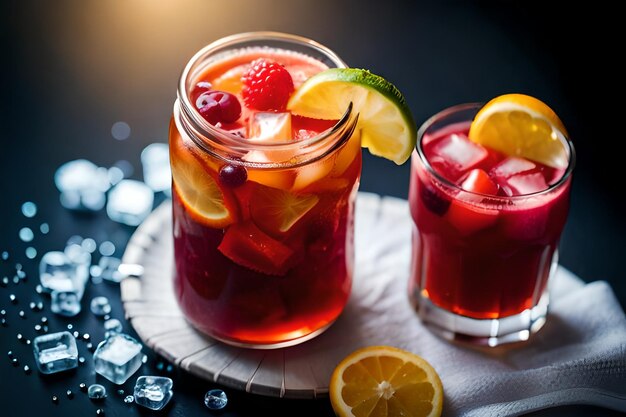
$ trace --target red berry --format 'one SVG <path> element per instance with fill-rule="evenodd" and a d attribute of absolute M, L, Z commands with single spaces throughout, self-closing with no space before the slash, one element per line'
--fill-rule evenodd
<path fill-rule="evenodd" d="M 241 114 L 241 106 L 238 100 L 233 94 L 227 92 L 216 90 L 203 92 L 196 100 L 196 106 L 203 118 L 213 125 L 220 123 L 232 123 L 238 120 Z"/>
<path fill-rule="evenodd" d="M 205 92 L 209 91 L 212 87 L 211 83 L 207 81 L 201 81 L 197 83 L 196 84 L 191 91 L 190 96 L 191 102 L 195 103 L 200 95 Z"/>
<path fill-rule="evenodd" d="M 251 63 L 249 70 L 242 77 L 243 86 L 242 94 L 245 104 L 250 108 L 265 111 L 284 111 L 290 96 L 294 90 L 293 80 L 288 71 L 279 63 L 262 58 L 259 58 Z"/>
<path fill-rule="evenodd" d="M 247 172 L 246 168 L 240 165 L 223 165 L 219 171 L 219 178 L 221 183 L 227 186 L 234 188 L 239 186 L 245 183 L 247 179 Z"/>

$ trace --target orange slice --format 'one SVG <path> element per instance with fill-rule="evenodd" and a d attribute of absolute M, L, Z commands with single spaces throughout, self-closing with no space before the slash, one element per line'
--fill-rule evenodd
<path fill-rule="evenodd" d="M 171 157 L 171 167 L 173 180 L 179 195 L 185 205 L 196 220 L 214 228 L 222 228 L 232 223 L 236 220 L 237 205 L 233 195 L 227 190 L 220 187 L 216 178 L 209 167 L 202 164 L 199 158 L 191 154 L 191 150 L 185 148 L 183 143 L 175 143 L 170 147 Z M 181 140 L 177 137 L 174 141 Z"/>
<path fill-rule="evenodd" d="M 554 111 L 543 102 L 533 97 L 521 94 L 506 94 L 495 98 L 482 107 L 475 117 L 470 127 L 469 138 L 474 142 L 511 156 L 520 156 L 554 168 L 563 169 L 567 167 L 569 159 L 567 150 L 559 136 L 567 134 L 563 124 Z"/>
<path fill-rule="evenodd" d="M 319 197 L 313 194 L 304 194 L 300 195 L 276 188 L 266 187 L 259 185 L 253 192 L 251 199 L 250 210 L 250 214 L 254 222 L 263 230 L 269 234 L 283 233 L 288 231 L 318 203 Z"/>
<path fill-rule="evenodd" d="M 332 374 L 329 390 L 331 404 L 338 417 L 435 417 L 441 415 L 443 398 L 443 388 L 438 375 L 431 365 L 418 355 L 389 346 L 372 346 L 357 350 L 349 355 L 339 363 Z"/>

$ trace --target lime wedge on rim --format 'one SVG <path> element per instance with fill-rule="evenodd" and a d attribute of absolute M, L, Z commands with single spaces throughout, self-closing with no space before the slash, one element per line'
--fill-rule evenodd
<path fill-rule="evenodd" d="M 362 146 L 368 148 L 372 154 L 391 160 L 400 165 L 408 159 L 416 144 L 416 125 L 405 99 L 396 87 L 385 79 L 366 70 L 353 68 L 333 68 L 321 72 L 311 77 L 298 88 L 289 100 L 287 107 L 292 113 L 307 117 L 322 119 L 340 119 L 352 101 L 355 112 L 360 113 L 357 127 L 360 131 Z"/>

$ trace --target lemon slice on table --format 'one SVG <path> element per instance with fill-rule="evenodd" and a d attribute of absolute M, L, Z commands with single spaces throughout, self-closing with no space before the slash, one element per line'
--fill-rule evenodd
<path fill-rule="evenodd" d="M 361 133 L 362 146 L 368 148 L 372 154 L 391 160 L 398 164 L 404 163 L 410 156 L 416 142 L 416 125 L 405 99 L 396 87 L 385 79 L 366 70 L 351 68 L 333 68 L 321 72 L 311 77 L 299 87 L 289 100 L 287 107 L 292 113 L 307 117 L 322 119 L 340 119 L 351 102 L 359 116 L 357 127 Z"/>
<path fill-rule="evenodd" d="M 567 134 L 563 124 L 554 111 L 543 102 L 531 96 L 520 94 L 506 94 L 494 98 L 481 108 L 472 122 L 468 137 L 474 142 L 511 156 L 518 156 L 535 161 L 554 168 L 563 169 L 567 167 L 569 158 L 565 145 L 560 139 L 558 131 L 564 135 Z"/>
<path fill-rule="evenodd" d="M 372 346 L 357 350 L 349 355 L 338 364 L 332 375 L 329 390 L 331 404 L 336 414 L 341 417 L 436 417 L 441 415 L 443 399 L 443 388 L 438 375 L 431 365 L 418 355 L 389 346 Z"/>

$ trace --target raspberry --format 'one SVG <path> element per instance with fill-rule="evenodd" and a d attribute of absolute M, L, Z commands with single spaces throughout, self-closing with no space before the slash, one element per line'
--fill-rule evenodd
<path fill-rule="evenodd" d="M 232 123 L 238 120 L 241 114 L 241 106 L 237 98 L 232 94 L 227 92 L 216 90 L 203 92 L 196 100 L 196 106 L 203 118 L 213 125 L 220 123 Z"/>
<path fill-rule="evenodd" d="M 293 81 L 288 71 L 279 63 L 262 58 L 252 62 L 249 70 L 243 75 L 242 80 L 244 87 L 242 91 L 243 100 L 248 107 L 263 111 L 284 111 L 290 96 L 294 90 Z"/>

